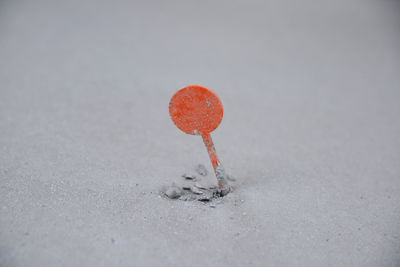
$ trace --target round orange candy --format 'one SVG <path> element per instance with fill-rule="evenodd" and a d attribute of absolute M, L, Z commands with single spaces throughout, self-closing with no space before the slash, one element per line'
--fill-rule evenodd
<path fill-rule="evenodd" d="M 179 129 L 188 134 L 199 135 L 209 134 L 217 128 L 221 122 L 223 117 L 223 106 L 221 101 L 215 92 L 205 87 L 198 85 L 190 85 L 180 90 L 174 94 L 170 102 L 169 107 L 170 115 L 174 123 Z"/>

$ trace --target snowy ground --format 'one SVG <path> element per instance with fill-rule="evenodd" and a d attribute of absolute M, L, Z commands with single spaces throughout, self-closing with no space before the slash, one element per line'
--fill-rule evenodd
<path fill-rule="evenodd" d="M 400 266 L 400 2 L 387 0 L 277 1 L 48 1 L 1 1 L 0 6 L 0 266 L 358 266 Z M 161 198 L 159 192 L 163 186 L 181 182 L 183 173 L 193 172 L 195 165 L 202 163 L 212 170 L 201 137 L 185 135 L 172 124 L 168 112 L 168 103 L 173 92 L 189 84 L 200 84 L 215 90 L 224 102 L 225 118 L 213 135 L 217 151 L 228 173 L 236 177 L 235 190 L 213 208 L 198 202 L 173 201 Z M 214 176 L 207 176 L 202 182 L 215 183 Z"/>

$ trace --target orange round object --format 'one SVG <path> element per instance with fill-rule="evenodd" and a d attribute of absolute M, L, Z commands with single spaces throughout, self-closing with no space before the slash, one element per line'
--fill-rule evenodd
<path fill-rule="evenodd" d="M 179 129 L 188 134 L 197 135 L 203 135 L 208 134 L 215 130 L 221 122 L 223 117 L 223 106 L 221 101 L 215 92 L 205 87 L 197 85 L 190 85 L 180 90 L 174 94 L 170 102 L 169 107 L 170 115 L 174 123 Z"/>

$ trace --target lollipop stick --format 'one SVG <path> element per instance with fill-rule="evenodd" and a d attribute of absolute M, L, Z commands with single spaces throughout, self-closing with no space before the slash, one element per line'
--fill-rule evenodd
<path fill-rule="evenodd" d="M 216 153 L 215 147 L 212 140 L 211 136 L 208 132 L 207 134 L 202 134 L 203 141 L 206 147 L 217 179 L 219 188 L 221 191 L 222 195 L 225 195 L 230 192 L 230 187 L 226 179 L 226 177 L 224 169 Z"/>

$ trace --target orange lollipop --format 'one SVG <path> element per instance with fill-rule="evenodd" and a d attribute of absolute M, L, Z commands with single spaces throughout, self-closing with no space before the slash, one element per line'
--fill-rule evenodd
<path fill-rule="evenodd" d="M 210 133 L 218 127 L 222 120 L 223 116 L 223 108 L 222 103 L 217 94 L 205 87 L 197 85 L 190 85 L 176 92 L 170 101 L 169 108 L 170 115 L 174 123 L 179 129 L 188 134 L 197 135 L 201 135 L 205 144 L 215 172 L 220 190 L 222 195 L 226 195 L 231 190 L 227 182 L 224 169 L 217 155 Z"/>

